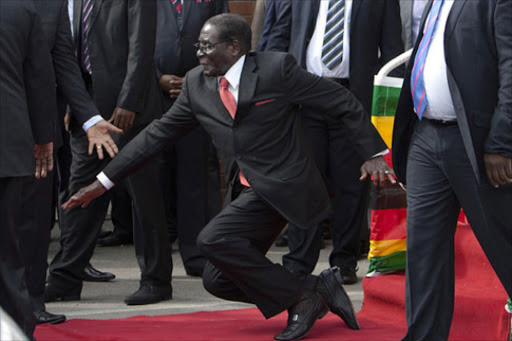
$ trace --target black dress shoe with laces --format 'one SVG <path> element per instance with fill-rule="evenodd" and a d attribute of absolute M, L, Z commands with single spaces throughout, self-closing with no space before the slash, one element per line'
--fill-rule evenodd
<path fill-rule="evenodd" d="M 331 312 L 339 316 L 346 324 L 350 329 L 359 329 L 359 325 L 356 317 L 352 303 L 350 299 L 343 288 L 341 275 L 338 266 L 325 270 L 320 274 L 316 289 L 320 294 L 327 304 Z"/>
<path fill-rule="evenodd" d="M 340 267 L 339 269 L 341 276 L 343 282 L 342 283 L 346 285 L 353 284 L 357 283 L 358 279 L 356 273 L 356 269 L 352 268 L 346 268 Z"/>
<path fill-rule="evenodd" d="M 99 238 L 96 243 L 101 246 L 106 247 L 125 245 L 132 245 L 133 243 L 133 238 L 129 235 L 122 235 L 118 233 L 113 233 L 103 238 Z"/>
<path fill-rule="evenodd" d="M 115 275 L 113 273 L 107 272 L 103 272 L 96 269 L 89 263 L 84 269 L 83 272 L 83 277 L 84 281 L 95 282 L 107 282 L 112 280 L 115 279 Z"/>
<path fill-rule="evenodd" d="M 140 287 L 136 292 L 131 295 L 127 296 L 124 300 L 125 304 L 130 305 L 141 305 L 148 304 L 157 303 L 161 301 L 168 300 L 172 299 L 172 289 L 171 285 L 157 285 L 153 283 L 143 283 Z"/>
<path fill-rule="evenodd" d="M 286 328 L 280 333 L 274 336 L 274 340 L 286 341 L 299 340 L 305 337 L 310 331 L 314 325 L 317 319 L 322 318 L 328 311 L 326 304 L 320 295 L 316 292 L 310 291 L 305 291 L 300 297 L 297 303 L 296 303 L 288 309 L 288 319 Z"/>
<path fill-rule="evenodd" d="M 54 314 L 50 313 L 45 310 L 40 311 L 34 314 L 36 318 L 36 322 L 38 325 L 41 324 L 57 324 L 62 323 L 66 321 L 66 316 L 61 314 Z"/>
<path fill-rule="evenodd" d="M 44 297 L 45 295 L 45 302 L 66 301 L 79 301 L 81 293 L 81 286 L 71 289 L 64 289 L 50 283 L 46 283 Z"/>

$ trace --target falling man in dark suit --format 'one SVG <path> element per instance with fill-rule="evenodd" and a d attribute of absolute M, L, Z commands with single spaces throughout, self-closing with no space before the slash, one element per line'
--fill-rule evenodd
<path fill-rule="evenodd" d="M 454 304 L 454 235 L 461 206 L 477 238 L 508 294 L 512 297 L 512 270 L 510 264 L 512 257 L 512 27 L 512 0 L 436 0 L 427 2 L 420 27 L 420 31 L 408 68 L 395 116 L 392 151 L 394 168 L 399 180 L 407 185 L 407 239 L 406 306 L 408 331 L 403 340 L 448 340 Z"/>
<path fill-rule="evenodd" d="M 240 15 L 222 14 L 207 20 L 200 33 L 197 53 L 201 66 L 193 69 L 187 74 L 181 93 L 172 107 L 160 119 L 153 122 L 121 151 L 100 174 L 100 178 L 108 178 L 111 185 L 128 175 L 133 168 L 141 164 L 200 124 L 211 136 L 217 150 L 233 162 L 225 165 L 229 184 L 227 199 L 232 201 L 199 233 L 197 245 L 208 260 L 203 275 L 205 289 L 220 298 L 256 304 L 265 317 L 269 318 L 287 309 L 289 314 L 288 324 L 284 331 L 274 337 L 278 340 L 296 340 L 305 336 L 312 328 L 316 320 L 324 315 L 328 308 L 342 318 L 351 329 L 359 329 L 351 303 L 340 283 L 341 277 L 337 268 L 324 270 L 319 276 L 298 277 L 279 264 L 273 263 L 264 256 L 288 220 L 305 229 L 312 228 L 329 214 L 329 197 L 321 176 L 312 159 L 307 156 L 295 109 L 299 105 L 318 107 L 324 112 L 340 119 L 345 125 L 353 143 L 366 161 L 361 168 L 361 180 L 373 175 L 375 181 L 394 181 L 393 173 L 382 157 L 371 157 L 385 150 L 386 146 L 369 120 L 362 106 L 349 91 L 335 83 L 308 73 L 299 67 L 291 55 L 284 53 L 249 53 L 251 41 L 251 28 Z M 85 207 L 109 188 L 97 180 L 75 193 L 63 206 L 64 210 L 79 205 Z"/>

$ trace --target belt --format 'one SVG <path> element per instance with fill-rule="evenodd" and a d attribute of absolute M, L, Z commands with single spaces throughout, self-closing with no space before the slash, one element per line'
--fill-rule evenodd
<path fill-rule="evenodd" d="M 325 77 L 325 78 L 333 81 L 347 88 L 351 87 L 350 86 L 350 82 L 349 79 L 345 78 L 333 78 Z"/>
<path fill-rule="evenodd" d="M 435 125 L 442 126 L 448 126 L 455 125 L 457 124 L 457 120 L 438 120 L 427 118 L 423 118 L 423 120 L 425 120 Z"/>

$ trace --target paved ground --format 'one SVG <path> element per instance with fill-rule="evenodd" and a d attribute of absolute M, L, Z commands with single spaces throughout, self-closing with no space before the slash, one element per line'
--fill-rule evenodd
<path fill-rule="evenodd" d="M 73 302 L 56 302 L 47 304 L 47 310 L 54 313 L 62 313 L 67 315 L 68 319 L 80 318 L 93 319 L 101 319 L 120 318 L 141 315 L 155 315 L 178 314 L 190 312 L 234 309 L 252 307 L 252 305 L 225 301 L 214 297 L 204 290 L 200 278 L 192 277 L 186 275 L 178 252 L 174 249 L 173 254 L 174 267 L 172 284 L 173 288 L 173 300 L 141 306 L 128 306 L 123 303 L 123 298 L 137 290 L 140 273 L 135 259 L 134 248 L 130 246 L 108 247 L 97 247 L 91 263 L 99 270 L 113 272 L 117 276 L 114 281 L 106 283 L 97 283 L 85 282 L 81 301 Z M 368 267 L 368 261 L 364 259 L 359 261 L 358 283 L 345 287 L 357 310 L 361 308 L 363 297 L 361 281 Z M 319 262 L 315 270 L 315 275 L 328 267 L 328 258 L 331 248 L 330 241 L 326 241 L 326 248 L 322 250 Z M 50 248 L 49 261 L 58 250 L 58 226 L 53 230 Z M 276 262 L 280 262 L 282 256 L 288 248 L 274 247 L 269 251 L 269 257 Z M 111 222 L 107 221 L 104 226 L 107 230 L 112 228 Z"/>

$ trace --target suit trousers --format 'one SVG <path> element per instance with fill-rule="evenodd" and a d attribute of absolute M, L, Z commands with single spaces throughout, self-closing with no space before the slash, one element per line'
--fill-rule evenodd
<path fill-rule="evenodd" d="M 23 177 L 12 177 L 10 178 L 0 178 L 0 226 L 1 230 L 0 247 L 0 305 L 5 312 L 13 319 L 29 338 L 31 338 L 36 324 L 26 284 L 25 269 L 21 252 L 19 246 L 19 242 L 18 229 L 21 216 L 23 213 L 21 210 Z"/>
<path fill-rule="evenodd" d="M 144 245 L 144 258 L 145 268 L 141 275 L 141 282 L 152 282 L 160 284 L 169 284 L 171 279 L 172 265 L 171 251 L 165 227 L 163 196 L 160 188 L 157 164 L 153 159 L 126 178 L 126 183 L 139 219 L 134 222 L 139 226 L 134 228 L 143 231 L 144 239 L 137 242 Z M 51 263 L 48 282 L 63 290 L 67 290 L 71 293 L 80 293 L 83 279 L 82 271 L 91 259 L 99 232 L 104 221 L 110 198 L 110 193 L 108 192 L 94 200 L 85 208 L 76 207 L 63 212 L 61 228 L 60 249 Z M 88 141 L 86 135 L 80 132 L 77 136 L 72 136 L 71 141 L 73 157 L 69 187 L 69 193 L 74 193 L 81 188 L 93 182 L 96 175 L 108 164 L 108 159 L 98 160 L 96 154 L 88 155 Z M 119 138 L 117 142 L 120 149 L 144 127 L 133 127 Z"/>
<path fill-rule="evenodd" d="M 331 232 L 333 243 L 333 249 L 329 258 L 330 265 L 356 269 L 357 263 L 361 226 L 367 226 L 366 211 L 368 203 L 369 182 L 359 182 L 360 168 L 364 161 L 354 148 L 348 138 L 349 135 L 340 120 L 331 117 L 323 113 L 307 108 L 301 108 L 301 114 L 305 139 L 310 152 L 323 176 L 332 195 L 331 199 L 333 211 L 331 218 Z M 322 223 L 314 230 L 303 230 L 290 223 L 288 230 L 290 252 L 283 256 L 283 263 L 285 267 L 294 272 L 311 273 L 314 269 L 318 260 L 321 245 Z"/>
<path fill-rule="evenodd" d="M 259 309 L 266 318 L 270 318 L 286 309 L 295 303 L 303 290 L 313 290 L 316 284 L 316 277 L 311 275 L 303 279 L 292 273 L 279 264 L 274 264 L 265 256 L 273 242 L 283 228 L 286 222 L 276 211 L 259 197 L 251 188 L 245 187 L 239 196 L 222 210 L 201 232 L 198 237 L 198 246 L 208 260 L 203 275 L 203 283 L 206 290 L 218 297 L 229 300 L 256 304 Z"/>
<path fill-rule="evenodd" d="M 55 217 L 54 200 L 54 176 L 55 170 L 45 178 L 37 179 L 34 177 L 28 177 L 24 178 L 22 194 L 22 214 L 19 230 L 20 249 L 22 254 L 26 270 L 27 285 L 32 303 L 33 312 L 45 311 L 44 294 L 46 278 L 48 252 L 50 241 L 50 236 Z"/>
<path fill-rule="evenodd" d="M 511 227 L 512 215 L 512 184 L 493 189 L 483 176 L 478 184 L 465 150 L 458 125 L 442 126 L 423 118 L 416 126 L 411 140 L 407 166 L 407 256 L 406 279 L 406 308 L 408 331 L 403 340 L 447 340 L 453 315 L 454 295 L 454 235 L 461 206 L 477 238 L 508 294 L 512 296 L 512 270 L 509 263 L 512 258 L 512 231 Z"/>
<path fill-rule="evenodd" d="M 178 240 L 179 250 L 187 274 L 196 275 L 202 274 L 206 261 L 205 257 L 199 251 L 196 244 L 197 236 L 206 224 L 220 211 L 221 207 L 219 164 L 216 151 L 211 142 L 211 138 L 202 127 L 197 127 L 177 142 L 172 149 L 164 153 L 161 164 L 162 169 L 163 187 L 169 190 L 164 193 L 168 215 L 168 220 Z"/>

